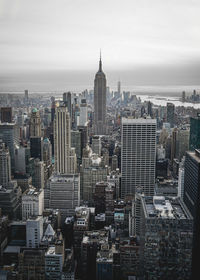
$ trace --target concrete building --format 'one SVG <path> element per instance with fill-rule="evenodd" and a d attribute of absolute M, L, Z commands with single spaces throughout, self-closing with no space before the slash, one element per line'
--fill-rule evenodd
<path fill-rule="evenodd" d="M 77 125 L 82 126 L 83 126 L 87 125 L 88 119 L 88 107 L 86 101 L 86 99 L 82 99 L 81 102 L 80 107 L 80 111 L 79 124 Z"/>
<path fill-rule="evenodd" d="M 15 151 L 16 149 L 19 145 L 19 130 L 18 126 L 14 123 L 0 123 L 0 140 L 2 140 L 9 149 L 11 160 L 11 171 L 14 172 L 15 168 Z"/>
<path fill-rule="evenodd" d="M 98 154 L 96 155 L 101 156 L 101 136 L 100 138 L 97 134 L 96 136 L 93 136 L 92 139 L 92 149 L 93 153 Z"/>
<path fill-rule="evenodd" d="M 170 123 L 171 128 L 173 128 L 175 123 L 175 105 L 172 103 L 167 103 L 167 122 Z"/>
<path fill-rule="evenodd" d="M 198 261 L 200 254 L 199 250 L 200 242 L 200 226 L 199 222 L 200 210 L 200 198 L 199 200 L 200 194 L 200 150 L 195 149 L 197 150 L 194 151 L 186 152 L 185 165 L 184 188 L 184 190 L 183 199 L 192 216 L 194 219 L 194 223 L 193 234 L 194 232 L 193 241 L 192 264 L 192 279 L 198 279 L 199 264 Z"/>
<path fill-rule="evenodd" d="M 30 137 L 40 137 L 42 136 L 41 131 L 41 120 L 39 111 L 38 111 L 35 107 L 32 111 L 30 119 Z"/>
<path fill-rule="evenodd" d="M 146 279 L 182 279 L 189 280 L 191 275 L 191 266 L 192 260 L 191 256 L 192 250 L 193 220 L 191 215 L 182 200 L 178 198 L 166 198 L 162 196 L 146 197 L 145 196 L 141 198 L 141 219 L 140 242 L 140 269 L 141 275 Z"/>
<path fill-rule="evenodd" d="M 44 162 L 39 160 L 38 158 L 36 159 L 35 159 L 33 163 L 33 167 L 32 172 L 33 170 L 32 177 L 32 185 L 38 189 L 39 191 L 39 189 L 43 189 L 44 187 Z"/>
<path fill-rule="evenodd" d="M 156 151 L 156 119 L 130 119 L 122 118 L 122 146 L 121 157 L 122 179 L 121 197 L 123 198 L 129 194 L 135 195 L 135 188 L 139 186 L 143 187 L 143 190 L 146 195 L 154 195 L 155 179 L 155 173 Z"/>
<path fill-rule="evenodd" d="M 190 150 L 200 149 L 200 115 L 197 115 L 197 117 L 193 118 L 191 116 L 190 121 L 190 135 L 189 144 Z"/>
<path fill-rule="evenodd" d="M 5 144 L 1 142 L 0 145 L 0 186 L 6 187 L 7 186 L 11 180 L 11 167 L 10 154 L 8 148 L 6 148 Z"/>
<path fill-rule="evenodd" d="M 106 134 L 106 77 L 102 70 L 102 64 L 101 57 L 100 55 L 99 68 L 99 69 L 97 73 L 96 74 L 94 82 L 94 133 L 97 135 L 101 135 Z"/>
<path fill-rule="evenodd" d="M 108 243 L 108 232 L 98 230 L 100 231 L 88 231 L 84 233 L 83 238 L 81 245 L 81 252 L 82 272 L 82 279 L 90 280 L 95 279 L 96 275 L 96 262 L 97 252 L 101 249 L 101 245 L 104 244 Z"/>
<path fill-rule="evenodd" d="M 95 187 L 96 183 L 103 181 L 106 181 L 107 176 L 108 172 L 108 167 L 105 167 L 101 165 L 101 158 L 99 157 L 95 154 L 89 154 L 88 157 L 83 157 L 82 160 L 82 166 L 80 167 L 81 183 L 81 190 L 82 198 L 84 201 L 88 201 L 90 204 L 93 200 L 93 195 L 95 191 Z"/>
<path fill-rule="evenodd" d="M 47 208 L 58 209 L 60 210 L 62 222 L 64 222 L 67 216 L 73 216 L 75 212 L 75 208 L 79 206 L 80 204 L 80 178 L 78 174 L 67 174 L 63 175 L 53 175 L 49 178 L 47 190 L 46 188 L 45 191 L 47 193 L 48 199 L 47 204 Z"/>
<path fill-rule="evenodd" d="M 56 108 L 54 123 L 54 145 L 55 165 L 55 169 L 58 174 L 64 174 L 75 173 L 76 171 L 76 156 L 72 155 L 71 146 L 71 123 L 70 116 L 68 110 L 65 106 L 61 106 Z M 73 164 L 71 164 L 70 160 L 72 160 Z"/>
<path fill-rule="evenodd" d="M 23 219 L 27 220 L 29 217 L 36 216 L 42 216 L 44 208 L 44 189 L 37 190 L 33 187 L 31 187 L 23 193 L 22 198 L 22 219 Z"/>
<path fill-rule="evenodd" d="M 2 107 L 0 108 L 1 118 L 1 123 L 11 123 L 12 121 L 12 107 Z"/>
<path fill-rule="evenodd" d="M 43 235 L 43 217 L 41 216 L 37 216 L 35 217 L 29 218 L 26 223 L 26 247 L 31 248 L 38 248 Z"/>
<path fill-rule="evenodd" d="M 33 248 L 29 249 L 25 248 L 22 248 L 20 253 L 19 256 L 19 280 L 33 280 L 31 279 L 38 280 L 45 280 L 45 250 L 43 249 L 39 250 L 38 248 Z"/>
<path fill-rule="evenodd" d="M 57 239 L 56 240 L 55 245 L 49 247 L 46 253 L 45 254 L 45 270 L 46 280 L 57 280 L 62 279 L 62 272 L 64 260 L 64 246 L 63 239 L 61 238 Z"/>

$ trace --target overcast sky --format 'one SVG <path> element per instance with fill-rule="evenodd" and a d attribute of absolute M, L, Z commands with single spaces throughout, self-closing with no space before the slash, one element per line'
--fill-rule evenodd
<path fill-rule="evenodd" d="M 184 77 L 188 75 L 196 78 L 194 82 L 198 83 L 200 62 L 200 0 L 193 0 L 0 0 L 0 75 L 24 71 L 41 70 L 92 71 L 96 71 L 99 57 L 99 48 L 102 50 L 104 72 L 121 71 L 123 76 L 126 71 L 135 71 L 139 69 L 157 69 L 157 75 L 161 69 L 165 69 L 164 74 L 169 69 L 175 69 L 176 73 L 180 68 Z M 143 75 L 147 75 L 146 70 Z"/>

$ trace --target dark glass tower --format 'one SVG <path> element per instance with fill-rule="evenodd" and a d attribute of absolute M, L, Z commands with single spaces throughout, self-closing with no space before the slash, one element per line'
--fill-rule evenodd
<path fill-rule="evenodd" d="M 106 77 L 102 70 L 102 65 L 101 56 L 100 54 L 99 68 L 98 72 L 96 74 L 94 82 L 94 133 L 97 135 L 101 135 L 106 134 Z"/>
<path fill-rule="evenodd" d="M 190 150 L 200 149 L 200 116 L 199 114 L 196 118 L 192 118 L 191 116 L 190 121 Z"/>
<path fill-rule="evenodd" d="M 193 235 L 193 241 L 192 262 L 192 275 L 191 279 L 194 280 L 199 279 L 199 268 L 200 246 L 200 225 L 199 221 L 200 217 L 200 150 L 195 149 L 197 150 L 193 151 L 186 152 L 185 166 L 184 189 L 184 194 L 183 199 L 192 216 L 194 220 Z"/>

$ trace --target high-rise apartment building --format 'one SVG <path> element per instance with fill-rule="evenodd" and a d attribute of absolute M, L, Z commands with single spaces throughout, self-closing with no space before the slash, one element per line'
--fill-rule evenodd
<path fill-rule="evenodd" d="M 71 149 L 71 123 L 69 113 L 67 107 L 63 106 L 61 106 L 56 108 L 56 110 L 54 122 L 54 145 L 55 165 L 55 169 L 57 173 L 62 174 L 75 173 L 76 171 L 76 156 Z M 72 161 L 75 164 L 71 164 Z"/>
<path fill-rule="evenodd" d="M 96 74 L 94 82 L 94 131 L 96 135 L 102 135 L 106 133 L 106 77 L 102 70 L 102 64 L 101 57 L 100 55 L 99 68 L 99 69 L 97 73 Z"/>
<path fill-rule="evenodd" d="M 122 118 L 122 139 L 121 162 L 122 174 L 121 195 L 123 198 L 127 195 L 130 194 L 134 195 L 136 187 L 142 187 L 145 195 L 154 195 L 155 173 L 156 151 L 156 119 L 130 119 Z"/>

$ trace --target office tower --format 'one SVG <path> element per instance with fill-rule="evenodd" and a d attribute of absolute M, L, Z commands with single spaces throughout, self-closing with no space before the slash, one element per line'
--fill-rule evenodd
<path fill-rule="evenodd" d="M 50 140 L 47 138 L 46 137 L 43 141 L 43 160 L 45 165 L 48 166 L 52 164 L 52 146 Z"/>
<path fill-rule="evenodd" d="M 11 169 L 10 156 L 8 148 L 6 148 L 4 143 L 1 142 L 0 145 L 0 186 L 6 187 L 8 185 L 11 180 Z"/>
<path fill-rule="evenodd" d="M 64 262 L 64 252 L 61 252 L 63 253 L 57 251 L 57 246 L 59 245 L 53 245 L 55 246 L 50 246 L 45 254 L 45 278 L 46 280 L 61 279 L 63 266 Z M 59 241 L 62 242 L 63 244 L 63 241 Z"/>
<path fill-rule="evenodd" d="M 32 158 L 36 159 L 43 160 L 43 138 L 41 137 L 34 136 L 30 138 L 30 154 Z"/>
<path fill-rule="evenodd" d="M 180 279 L 189 280 L 191 275 L 191 268 L 192 238 L 193 220 L 191 215 L 184 203 L 178 198 L 166 198 L 162 196 L 146 197 L 141 197 L 141 217 L 140 240 L 140 268 L 142 279 Z"/>
<path fill-rule="evenodd" d="M 184 167 L 179 167 L 178 180 L 178 196 L 182 198 L 183 200 L 184 190 L 184 181 L 185 171 Z"/>
<path fill-rule="evenodd" d="M 55 98 L 53 97 L 51 97 L 51 122 L 53 123 L 55 115 L 56 103 Z"/>
<path fill-rule="evenodd" d="M 85 147 L 86 149 L 86 147 L 88 143 L 88 126 L 79 126 L 76 128 L 80 131 L 81 135 L 81 154 L 83 150 Z"/>
<path fill-rule="evenodd" d="M 149 101 L 147 107 L 147 113 L 150 117 L 154 117 L 153 116 L 152 103 Z"/>
<path fill-rule="evenodd" d="M 143 188 L 145 195 L 154 195 L 155 173 L 156 151 L 156 119 L 130 119 L 122 118 L 122 143 L 121 158 L 122 178 L 122 182 L 121 195 L 123 199 L 126 195 L 130 194 L 134 195 L 136 187 L 139 186 Z"/>
<path fill-rule="evenodd" d="M 101 57 L 100 55 L 99 68 L 99 69 L 97 73 L 96 74 L 94 82 L 94 131 L 96 135 L 101 135 L 106 134 L 106 77 L 102 70 L 102 64 Z"/>
<path fill-rule="evenodd" d="M 41 120 L 39 112 L 35 107 L 32 111 L 30 119 L 30 151 L 31 157 L 35 158 L 39 158 L 41 161 L 43 156 L 42 147 L 42 140 L 43 140 L 41 136 Z"/>
<path fill-rule="evenodd" d="M 200 149 L 200 114 L 198 114 L 197 117 L 193 118 L 191 116 L 190 121 L 190 138 L 189 142 L 190 150 Z"/>
<path fill-rule="evenodd" d="M 186 98 L 186 94 L 184 90 L 182 93 L 182 102 L 185 102 Z"/>
<path fill-rule="evenodd" d="M 38 248 L 43 235 L 43 217 L 41 216 L 36 216 L 28 219 L 26 223 L 26 247 L 31 248 Z"/>
<path fill-rule="evenodd" d="M 170 123 L 171 128 L 173 128 L 175 123 L 175 105 L 172 103 L 167 103 L 167 122 Z"/>
<path fill-rule="evenodd" d="M 58 209 L 59 209 L 61 214 L 62 222 L 64 222 L 67 216 L 73 216 L 74 214 L 75 208 L 79 206 L 80 204 L 80 176 L 77 174 L 72 174 L 70 175 L 53 175 L 49 178 L 48 183 L 48 187 L 44 190 L 47 194 L 48 199 L 47 204 L 47 208 Z"/>
<path fill-rule="evenodd" d="M 100 248 L 101 244 L 107 244 L 108 242 L 108 232 L 107 232 L 103 230 L 99 231 L 86 231 L 84 234 L 81 245 L 81 253 L 82 273 L 82 277 L 80 277 L 84 280 L 91 280 L 96 279 L 96 259 L 98 248 Z"/>
<path fill-rule="evenodd" d="M 119 80 L 117 86 L 118 91 L 118 95 L 121 96 L 121 82 Z"/>
<path fill-rule="evenodd" d="M 145 113 L 146 113 L 145 108 L 143 105 L 141 108 L 141 118 L 144 117 Z"/>
<path fill-rule="evenodd" d="M 113 155 L 112 157 L 111 170 L 114 171 L 118 168 L 118 159 L 117 155 Z"/>
<path fill-rule="evenodd" d="M 16 181 L 10 181 L 8 185 L 8 186 L 0 188 L 0 202 L 1 208 L 3 215 L 8 215 L 9 217 L 9 219 L 17 219 L 21 218 L 20 207 L 21 209 L 21 190 L 17 185 Z"/>
<path fill-rule="evenodd" d="M 15 168 L 15 151 L 16 149 L 19 145 L 19 130 L 18 126 L 14 123 L 0 123 L 0 140 L 2 140 L 9 149 L 11 160 L 11 171 L 14 172 Z"/>
<path fill-rule="evenodd" d="M 39 160 L 38 158 L 33 161 L 32 170 L 32 174 L 31 172 L 32 178 L 32 184 L 37 190 L 45 188 L 44 187 L 44 162 Z"/>
<path fill-rule="evenodd" d="M 81 133 L 80 131 L 76 131 L 72 130 L 71 133 L 71 145 L 74 149 L 75 147 L 75 151 L 77 158 L 78 164 L 82 163 L 81 162 L 82 156 L 82 152 L 81 137 Z"/>
<path fill-rule="evenodd" d="M 75 154 L 73 159 L 71 144 L 71 124 L 70 117 L 68 111 L 68 110 L 65 106 L 61 106 L 57 108 L 56 109 L 56 110 L 54 122 L 54 145 L 55 165 L 55 169 L 57 173 L 64 174 L 72 173 L 76 172 L 76 156 Z M 71 164 L 70 160 L 74 162 L 74 164 L 75 165 Z"/>
<path fill-rule="evenodd" d="M 37 248 L 21 248 L 21 250 L 19 254 L 19 279 L 22 280 L 33 280 L 31 279 L 38 280 L 45 280 L 45 250 L 43 247 L 41 250 Z"/>
<path fill-rule="evenodd" d="M 100 137 L 97 135 L 96 135 L 92 137 L 92 149 L 93 153 L 98 154 L 96 155 L 101 156 L 101 137 Z"/>
<path fill-rule="evenodd" d="M 190 279 L 198 279 L 199 264 L 198 261 L 200 254 L 199 250 L 200 242 L 200 225 L 199 221 L 200 213 L 200 150 L 195 149 L 197 150 L 193 151 L 186 152 L 185 165 L 184 188 L 184 192 L 183 199 L 193 218 L 194 218 L 193 241 L 192 264 L 192 278 Z"/>
<path fill-rule="evenodd" d="M 66 92 L 64 93 L 63 94 L 63 101 L 68 110 L 70 117 L 71 119 L 72 117 L 72 103 L 71 98 L 72 100 L 71 92 Z"/>
<path fill-rule="evenodd" d="M 176 150 L 177 146 L 178 132 L 178 128 L 174 128 L 172 132 L 171 145 L 171 165 L 173 162 L 174 158 L 176 158 Z"/>
<path fill-rule="evenodd" d="M 189 141 L 190 133 L 189 129 L 185 128 L 182 128 L 178 129 L 177 141 L 176 146 L 176 157 L 180 162 L 181 160 L 185 155 L 186 151 L 190 150 L 189 149 Z"/>
<path fill-rule="evenodd" d="M 11 123 L 12 121 L 12 107 L 1 107 L 0 112 L 1 110 L 1 122 L 4 123 Z"/>
<path fill-rule="evenodd" d="M 88 119 L 88 109 L 86 101 L 86 99 L 82 99 L 81 101 L 80 108 L 80 113 L 79 122 L 79 126 L 83 126 L 87 125 Z"/>
<path fill-rule="evenodd" d="M 22 219 L 23 219 L 27 220 L 29 217 L 36 216 L 42 216 L 44 208 L 44 191 L 43 189 L 37 190 L 33 187 L 31 186 L 23 193 L 22 198 Z"/>
<path fill-rule="evenodd" d="M 90 203 L 93 201 L 93 195 L 95 190 L 95 186 L 97 182 L 106 181 L 108 172 L 108 167 L 102 166 L 102 162 L 100 156 L 99 158 L 96 154 L 92 154 L 91 148 L 84 151 L 84 152 L 82 160 L 82 164 L 80 168 L 81 182 L 81 199 Z"/>
<path fill-rule="evenodd" d="M 29 102 L 28 97 L 28 90 L 24 90 L 24 100 L 25 104 L 28 104 L 28 100 Z"/>
<path fill-rule="evenodd" d="M 41 137 L 41 120 L 39 111 L 38 111 L 35 107 L 32 111 L 30 119 L 30 137 Z"/>

